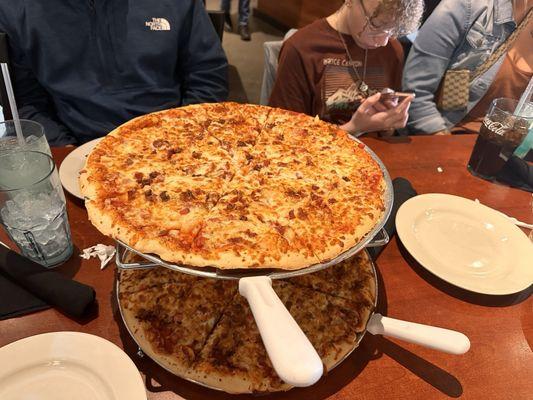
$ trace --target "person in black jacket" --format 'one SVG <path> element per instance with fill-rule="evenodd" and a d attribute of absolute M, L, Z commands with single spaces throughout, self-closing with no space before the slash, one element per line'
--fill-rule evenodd
<path fill-rule="evenodd" d="M 106 134 L 117 126 L 136 116 L 167 108 L 195 103 L 224 101 L 227 96 L 227 60 L 218 37 L 201 1 L 197 0 L 135 0 L 30 0 L 22 1 L 0 0 L 0 31 L 7 33 L 15 94 L 21 118 L 31 119 L 43 124 L 50 145 L 55 146 L 83 143 Z"/>

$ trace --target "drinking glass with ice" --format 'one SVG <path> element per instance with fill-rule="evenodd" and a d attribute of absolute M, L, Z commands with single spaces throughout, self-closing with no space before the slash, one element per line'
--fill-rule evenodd
<path fill-rule="evenodd" d="M 54 162 L 48 154 L 34 151 L 19 151 L 0 155 L 0 220 L 4 228 L 10 237 L 17 245 L 23 255 L 47 267 L 55 266 L 67 260 L 72 255 L 72 244 L 66 209 L 66 202 Z"/>
<path fill-rule="evenodd" d="M 8 152 L 28 150 L 42 152 L 51 155 L 50 148 L 45 135 L 44 128 L 40 123 L 34 121 L 21 119 L 19 123 L 21 130 L 22 139 L 17 137 L 15 121 L 11 120 L 0 122 L 0 154 Z"/>

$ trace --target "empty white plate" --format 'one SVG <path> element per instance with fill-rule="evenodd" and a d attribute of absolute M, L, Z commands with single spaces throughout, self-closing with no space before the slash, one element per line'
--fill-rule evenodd
<path fill-rule="evenodd" d="M 516 293 L 529 287 L 533 282 L 533 245 L 526 235 L 507 218 L 497 211 L 471 200 L 456 196 L 444 194 L 423 194 L 410 199 L 401 206 L 396 217 L 397 232 L 403 244 L 413 257 L 423 266 L 442 279 L 461 288 L 484 294 L 501 295 Z"/>
<path fill-rule="evenodd" d="M 83 200 L 83 197 L 80 191 L 78 180 L 80 170 L 85 166 L 86 158 L 101 139 L 102 138 L 98 138 L 79 146 L 66 156 L 59 168 L 59 176 L 62 184 L 65 189 L 66 190 L 73 195 Z"/>
<path fill-rule="evenodd" d="M 0 348 L 0 399 L 9 400 L 147 400 L 146 393 L 141 376 L 131 359 L 117 345 L 97 336 L 75 332 L 52 332 L 24 338 Z"/>

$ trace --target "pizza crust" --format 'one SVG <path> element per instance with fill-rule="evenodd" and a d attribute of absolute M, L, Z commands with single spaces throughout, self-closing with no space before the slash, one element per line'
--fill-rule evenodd
<path fill-rule="evenodd" d="M 259 384 L 259 386 L 247 378 L 240 376 L 237 372 L 224 374 L 213 372 L 208 373 L 195 371 L 189 371 L 187 374 L 186 379 L 190 379 L 202 385 L 232 394 L 254 393 L 288 391 L 294 387 L 285 383 L 274 388 L 269 386 L 266 384 Z"/>
<path fill-rule="evenodd" d="M 342 343 L 336 344 L 337 351 L 328 353 L 327 355 L 322 357 L 324 368 L 324 375 L 330 373 L 334 368 L 354 351 L 358 347 L 358 343 L 354 342 L 346 342 Z"/>
<path fill-rule="evenodd" d="M 181 364 L 173 357 L 162 353 L 155 350 L 150 341 L 146 338 L 144 329 L 141 322 L 136 317 L 133 311 L 121 306 L 121 311 L 125 325 L 130 333 L 134 338 L 137 345 L 141 348 L 144 353 L 163 367 L 179 377 L 186 378 L 189 370 L 188 366 Z"/>

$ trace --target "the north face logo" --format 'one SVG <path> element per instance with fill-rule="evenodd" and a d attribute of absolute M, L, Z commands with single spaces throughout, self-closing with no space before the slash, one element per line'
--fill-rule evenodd
<path fill-rule="evenodd" d="M 150 27 L 150 30 L 157 31 L 169 31 L 170 29 L 170 25 L 168 21 L 164 18 L 152 18 L 152 20 L 150 21 L 146 21 L 145 24 L 146 26 Z"/>

